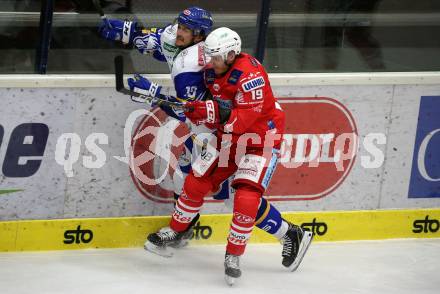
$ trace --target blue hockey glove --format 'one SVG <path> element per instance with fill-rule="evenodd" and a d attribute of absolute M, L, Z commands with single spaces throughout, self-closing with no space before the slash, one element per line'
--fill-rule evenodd
<path fill-rule="evenodd" d="M 143 102 L 148 104 L 152 107 L 156 106 L 157 102 L 155 98 L 160 98 L 160 94 L 162 87 L 157 84 L 152 82 L 138 74 L 134 74 L 134 78 L 129 78 L 127 81 L 129 86 L 131 90 L 144 95 L 151 97 L 151 99 L 147 99 L 143 98 L 135 97 L 132 96 L 132 100 L 136 102 Z"/>
<path fill-rule="evenodd" d="M 102 37 L 108 40 L 117 41 L 121 41 L 125 44 L 131 43 L 133 41 L 135 28 L 136 23 L 126 20 L 124 21 L 116 19 L 110 19 L 106 20 L 103 20 L 99 26 L 98 31 Z"/>
<path fill-rule="evenodd" d="M 136 48 L 140 53 L 145 54 L 149 54 L 154 53 L 155 50 L 160 50 L 160 44 L 158 40 L 157 35 L 153 34 L 143 34 L 138 36 L 133 39 L 133 43 Z"/>

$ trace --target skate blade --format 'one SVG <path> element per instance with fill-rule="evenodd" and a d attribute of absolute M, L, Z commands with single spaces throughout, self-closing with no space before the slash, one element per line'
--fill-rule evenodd
<path fill-rule="evenodd" d="M 300 247 L 300 249 L 297 256 L 295 260 L 288 268 L 291 272 L 295 271 L 297 269 L 305 255 L 312 241 L 313 237 L 313 236 L 312 232 L 306 231 L 304 231 L 304 235 L 301 242 Z"/>
<path fill-rule="evenodd" d="M 229 287 L 230 286 L 232 287 L 234 285 L 236 278 L 226 275 L 225 276 L 225 280 Z"/>
<path fill-rule="evenodd" d="M 180 241 L 175 244 L 170 245 L 168 246 L 176 249 L 180 249 L 188 246 L 189 242 L 189 240 L 182 240 Z"/>
<path fill-rule="evenodd" d="M 173 257 L 174 253 L 172 250 L 166 247 L 160 247 L 151 243 L 152 242 L 147 242 L 144 244 L 144 248 L 145 250 L 155 254 L 166 258 L 170 258 Z"/>

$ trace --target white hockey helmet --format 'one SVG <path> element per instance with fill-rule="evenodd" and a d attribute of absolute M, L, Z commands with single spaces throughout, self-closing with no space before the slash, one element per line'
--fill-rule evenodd
<path fill-rule="evenodd" d="M 204 47 L 205 55 L 208 57 L 218 56 L 222 56 L 223 60 L 226 60 L 228 53 L 231 51 L 235 52 L 236 55 L 240 54 L 241 50 L 241 39 L 239 35 L 234 31 L 226 27 L 220 27 L 211 32 L 207 37 L 205 41 Z"/>

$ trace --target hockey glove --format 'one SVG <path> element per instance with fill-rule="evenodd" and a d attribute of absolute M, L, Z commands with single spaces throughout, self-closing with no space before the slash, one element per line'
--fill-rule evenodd
<path fill-rule="evenodd" d="M 136 37 L 133 39 L 133 43 L 136 48 L 140 53 L 145 54 L 149 54 L 154 53 L 155 50 L 160 50 L 160 46 L 159 41 L 157 35 L 153 34 L 140 34 L 140 35 Z"/>
<path fill-rule="evenodd" d="M 127 81 L 129 86 L 131 90 L 144 95 L 151 97 L 151 99 L 145 99 L 137 97 L 132 96 L 131 99 L 136 102 L 143 102 L 148 104 L 152 107 L 156 106 L 157 102 L 155 98 L 159 98 L 162 87 L 157 84 L 152 82 L 138 74 L 134 74 L 134 78 L 129 78 Z"/>
<path fill-rule="evenodd" d="M 125 44 L 131 43 L 133 41 L 136 23 L 126 20 L 124 21 L 116 19 L 109 19 L 107 20 L 103 20 L 98 29 L 98 31 L 102 37 L 108 40 L 117 41 L 121 41 Z"/>
<path fill-rule="evenodd" d="M 196 125 L 200 125 L 205 123 L 212 124 L 216 124 L 220 123 L 220 117 L 218 103 L 212 100 L 205 101 L 201 101 L 187 102 L 185 105 L 185 110 L 184 112 L 187 118 Z"/>

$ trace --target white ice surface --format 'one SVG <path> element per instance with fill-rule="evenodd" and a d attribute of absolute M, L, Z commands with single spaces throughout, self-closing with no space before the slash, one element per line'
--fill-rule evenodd
<path fill-rule="evenodd" d="M 133 294 L 140 293 L 163 294 L 204 293 L 238 293 L 242 294 L 269 293 L 287 293 L 291 294 L 306 293 L 386 293 L 390 294 L 415 293 L 440 293 L 440 239 L 420 239 L 414 240 L 371 241 L 359 242 L 313 243 L 298 270 L 293 273 L 285 271 L 281 264 L 281 245 L 249 245 L 246 254 L 241 260 L 243 275 L 232 289 L 224 283 L 223 270 L 224 246 L 192 246 L 178 251 L 172 259 L 166 259 L 149 253 L 140 248 L 130 249 L 59 251 L 23 253 L 0 253 L 0 294 L 37 293 L 103 293 L 107 294 L 116 293 Z"/>

